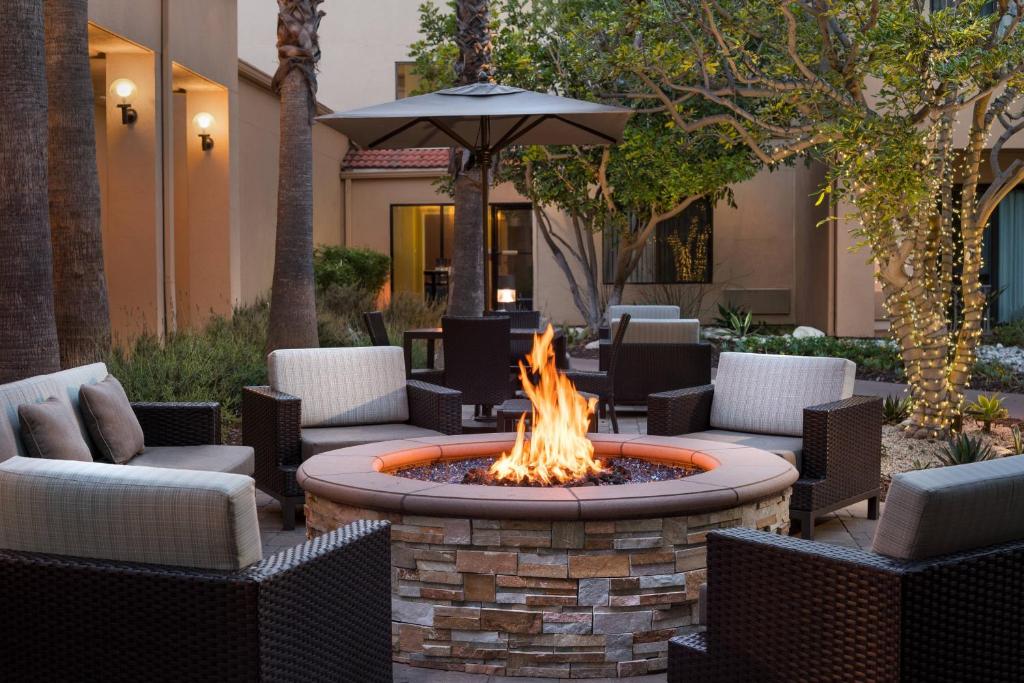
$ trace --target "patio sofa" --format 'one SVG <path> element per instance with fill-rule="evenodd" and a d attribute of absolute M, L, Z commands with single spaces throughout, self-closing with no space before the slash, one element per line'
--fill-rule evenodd
<path fill-rule="evenodd" d="M 867 498 L 869 519 L 877 519 L 881 468 L 882 401 L 875 397 L 853 397 L 856 364 L 844 359 L 770 355 L 722 352 L 714 384 L 653 394 L 648 401 L 648 434 L 668 436 L 686 435 L 695 438 L 749 446 L 770 451 L 788 460 L 801 474 L 793 488 L 790 511 L 804 538 L 812 538 L 816 518 Z"/>
<path fill-rule="evenodd" d="M 670 640 L 668 683 L 754 681 L 768 683 L 796 681 L 877 682 L 916 681 L 1024 681 L 1024 486 L 1024 455 L 972 464 L 917 471 L 894 476 L 870 552 L 743 529 L 710 532 L 708 536 L 707 631 Z"/>
<path fill-rule="evenodd" d="M 253 450 L 247 447 L 221 445 L 221 424 L 219 403 L 132 403 L 131 407 L 142 429 L 145 448 L 123 465 L 225 472 L 252 475 L 254 470 Z M 18 408 L 23 405 L 41 403 L 52 397 L 69 406 L 94 460 L 101 460 L 101 455 L 86 426 L 80 404 L 80 395 L 83 385 L 95 385 L 109 378 L 107 367 L 102 363 L 98 363 L 0 385 L 0 461 L 11 457 L 28 455 L 19 421 Z"/>
<path fill-rule="evenodd" d="M 295 480 L 296 470 L 303 460 L 319 453 L 346 447 L 395 439 L 461 433 L 461 396 L 458 391 L 416 380 L 407 380 L 403 350 L 397 347 L 375 347 L 276 350 L 268 356 L 269 386 L 244 387 L 242 399 L 242 442 L 255 450 L 257 488 L 281 501 L 284 529 L 294 528 L 296 510 L 304 504 L 304 493 Z"/>
<path fill-rule="evenodd" d="M 0 464 L 0 598 L 4 612 L 4 680 L 13 681 L 221 681 L 226 682 L 391 681 L 390 584 L 389 528 L 387 522 L 359 522 L 263 559 L 252 478 L 242 475 L 15 457 Z"/>
<path fill-rule="evenodd" d="M 634 323 L 641 320 L 665 320 L 680 319 L 681 311 L 679 306 L 673 305 L 620 304 L 609 306 L 606 311 L 605 320 L 599 329 L 599 338 L 603 340 L 611 339 L 611 326 L 625 314 L 629 313 Z"/>
<path fill-rule="evenodd" d="M 615 380 L 616 402 L 621 405 L 645 405 L 650 394 L 687 387 L 707 385 L 711 380 L 711 345 L 700 342 L 700 322 L 694 319 L 635 319 L 631 318 L 620 351 Z M 599 370 L 606 370 L 609 365 L 611 345 L 608 341 L 599 344 Z M 611 322 L 612 337 L 618 328 L 622 315 Z"/>

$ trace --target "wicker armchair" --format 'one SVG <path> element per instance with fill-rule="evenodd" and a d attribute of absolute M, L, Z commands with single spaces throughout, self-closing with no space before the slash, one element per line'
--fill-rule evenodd
<path fill-rule="evenodd" d="M 461 396 L 458 391 L 416 380 L 405 380 L 403 352 L 396 347 L 359 347 L 346 349 L 302 350 L 310 356 L 308 362 L 317 363 L 316 356 L 324 354 L 374 354 L 385 356 L 393 388 L 378 375 L 373 379 L 380 386 L 363 387 L 367 392 L 379 391 L 381 396 L 391 396 L 404 390 L 408 419 L 391 423 L 382 418 L 362 425 L 351 422 L 318 425 L 303 415 L 302 397 L 276 389 L 272 372 L 272 386 L 245 387 L 242 398 L 242 442 L 255 450 L 255 478 L 257 487 L 281 502 L 284 529 L 294 528 L 296 511 L 303 506 L 304 493 L 296 481 L 296 470 L 303 460 L 319 452 L 376 441 L 430 435 L 461 433 Z M 323 373 L 311 373 L 311 381 L 327 383 L 319 388 L 310 389 L 308 395 L 323 396 L 323 388 L 337 400 L 345 404 L 347 392 L 355 389 L 348 373 L 326 368 Z M 342 414 L 348 409 L 343 406 L 334 410 L 334 414 Z M 366 403 L 366 393 L 354 403 Z M 362 362 L 357 359 L 352 362 L 357 369 Z"/>
<path fill-rule="evenodd" d="M 1024 524 L 1024 500 L 1018 495 L 1024 480 L 1024 458 L 1005 458 L 996 461 L 896 475 L 871 552 L 737 528 L 709 533 L 705 632 L 672 639 L 669 644 L 668 683 L 754 681 L 768 683 L 797 681 L 878 682 L 915 681 L 1024 681 Z"/>
<path fill-rule="evenodd" d="M 849 397 L 803 408 L 799 412 L 802 416 L 802 437 L 761 429 L 744 433 L 713 425 L 712 410 L 718 383 L 724 380 L 723 369 L 730 356 L 745 356 L 753 354 L 722 354 L 716 386 L 708 385 L 652 394 L 648 402 L 648 434 L 668 436 L 687 435 L 695 438 L 746 444 L 773 452 L 789 460 L 800 471 L 800 477 L 794 485 L 790 505 L 791 518 L 798 521 L 803 538 L 813 538 L 815 520 L 823 515 L 862 500 L 868 499 L 868 517 L 877 520 L 880 485 L 882 412 L 881 400 L 875 397 Z M 730 400 L 751 404 L 762 398 L 770 403 L 776 401 L 770 391 L 751 388 L 750 392 Z M 761 361 L 771 363 L 773 358 L 795 358 L 762 356 Z M 833 359 L 806 359 L 824 361 Z"/>
<path fill-rule="evenodd" d="M 712 349 L 709 344 L 694 342 L 635 342 L 626 337 L 620 351 L 615 386 L 616 400 L 621 405 L 646 405 L 648 395 L 670 390 L 710 384 L 711 378 L 711 361 Z M 610 364 L 611 344 L 603 341 L 599 347 L 599 367 L 604 371 Z M 685 321 L 665 321 L 682 323 Z"/>
<path fill-rule="evenodd" d="M 512 311 L 490 310 L 484 312 L 484 317 L 509 317 L 511 328 L 518 329 L 539 329 L 541 325 L 541 312 L 536 310 L 516 310 Z M 530 353 L 532 346 L 532 340 L 526 339 L 512 339 L 511 346 L 510 366 L 513 372 L 518 372 L 518 362 L 524 358 Z"/>
<path fill-rule="evenodd" d="M 444 366 L 444 385 L 461 392 L 463 404 L 476 406 L 478 413 L 489 417 L 493 405 L 499 405 L 514 394 L 513 383 L 509 370 L 509 360 L 511 356 L 511 320 L 507 317 L 468 317 L 446 316 L 442 318 Z"/>

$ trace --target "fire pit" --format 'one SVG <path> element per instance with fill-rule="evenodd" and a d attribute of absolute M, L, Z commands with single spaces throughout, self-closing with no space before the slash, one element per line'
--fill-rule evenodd
<path fill-rule="evenodd" d="M 668 638 L 696 628 L 699 587 L 705 580 L 705 534 L 712 529 L 739 525 L 783 533 L 788 527 L 789 486 L 797 479 L 796 470 L 776 455 L 747 447 L 679 438 L 585 433 L 592 405 L 564 386 L 557 372 L 545 378 L 546 353 L 540 338 L 532 355 L 527 392 L 534 404 L 533 434 L 527 434 L 521 422 L 517 433 L 430 437 L 358 446 L 315 456 L 299 467 L 298 480 L 307 493 L 306 521 L 312 537 L 361 518 L 392 521 L 392 612 L 394 660 L 436 669 L 521 676 L 568 677 L 624 677 L 665 670 Z M 625 458 L 642 481 L 599 480 Z M 486 484 L 460 483 L 470 470 L 489 473 Z"/>

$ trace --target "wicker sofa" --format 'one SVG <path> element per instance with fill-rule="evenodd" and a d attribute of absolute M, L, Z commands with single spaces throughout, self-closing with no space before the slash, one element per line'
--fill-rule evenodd
<path fill-rule="evenodd" d="M 387 522 L 359 522 L 268 558 L 262 558 L 252 478 L 241 475 L 14 457 L 0 465 L 0 598 L 4 606 L 4 679 L 12 681 L 174 681 L 301 682 L 317 680 L 383 682 L 392 680 L 389 588 L 390 578 L 389 528 Z"/>
<path fill-rule="evenodd" d="M 461 433 L 461 396 L 458 391 L 415 380 L 407 380 L 402 349 L 397 347 L 358 347 L 349 348 L 277 350 L 268 357 L 270 386 L 244 387 L 242 399 L 242 441 L 256 452 L 256 487 L 281 501 L 284 529 L 294 528 L 296 510 L 302 507 L 304 495 L 294 476 L 302 461 L 318 453 L 345 447 L 394 439 Z"/>
<path fill-rule="evenodd" d="M 741 529 L 711 532 L 708 537 L 708 581 L 706 599 L 706 631 L 670 640 L 668 683 L 754 681 L 768 683 L 796 681 L 877 682 L 916 681 L 1024 681 L 1024 497 L 1024 455 L 967 465 L 911 472 L 894 477 L 870 552 Z"/>
<path fill-rule="evenodd" d="M 804 538 L 812 538 L 815 520 L 820 516 L 867 498 L 869 518 L 877 518 L 881 468 L 882 401 L 874 397 L 853 397 L 856 365 L 845 359 L 734 353 L 728 352 L 721 354 L 715 384 L 653 394 L 648 401 L 648 434 L 668 436 L 687 435 L 691 437 L 764 449 L 787 459 L 800 473 L 800 479 L 794 484 L 790 507 L 791 517 L 798 522 Z"/>
<path fill-rule="evenodd" d="M 218 403 L 133 403 L 132 407 L 142 427 L 146 449 L 128 461 L 125 465 L 225 472 L 252 475 L 254 470 L 253 450 L 247 447 L 222 445 L 220 408 Z M 70 405 L 86 442 L 93 450 L 94 460 L 98 457 L 79 410 L 79 390 L 83 385 L 100 382 L 108 376 L 107 368 L 102 362 L 4 384 L 0 388 L 0 461 L 16 455 L 25 457 L 26 453 L 21 437 L 17 408 L 22 404 L 39 402 L 54 396 Z"/>
<path fill-rule="evenodd" d="M 711 345 L 700 342 L 700 322 L 693 319 L 663 318 L 633 319 L 632 314 L 621 346 L 615 381 L 616 402 L 621 405 L 646 405 L 649 394 L 687 387 L 707 385 L 711 380 Z M 607 370 L 612 346 L 610 341 L 602 341 L 599 346 L 599 370 Z M 620 324 L 621 313 L 611 324 L 612 337 Z M 646 308 L 642 307 L 620 307 L 625 308 Z"/>

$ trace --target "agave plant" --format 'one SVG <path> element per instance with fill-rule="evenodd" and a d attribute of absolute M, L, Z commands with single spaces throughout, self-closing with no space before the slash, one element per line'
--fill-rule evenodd
<path fill-rule="evenodd" d="M 728 336 L 734 339 L 742 339 L 748 336 L 753 330 L 755 326 L 753 322 L 752 313 L 738 306 L 731 306 L 727 307 L 720 304 L 718 305 L 719 315 L 714 321 L 715 326 L 720 327 L 725 330 Z"/>
<path fill-rule="evenodd" d="M 1012 445 L 1012 455 L 1024 455 L 1024 435 L 1022 432 L 1020 425 L 1014 425 L 1011 431 Z"/>
<path fill-rule="evenodd" d="M 900 423 L 909 416 L 911 407 L 911 400 L 909 396 L 903 396 L 887 395 L 883 402 L 883 415 L 884 423 L 891 425 Z"/>
<path fill-rule="evenodd" d="M 996 457 L 993 449 L 979 437 L 972 437 L 962 433 L 948 440 L 944 449 L 937 454 L 938 458 L 942 465 L 949 466 L 985 461 Z"/>
<path fill-rule="evenodd" d="M 994 421 L 1006 418 L 1009 414 L 1006 408 L 1003 407 L 1003 399 L 995 395 L 988 395 L 980 394 L 976 401 L 969 404 L 966 410 L 967 414 L 982 423 L 984 432 L 991 432 L 991 426 Z"/>

